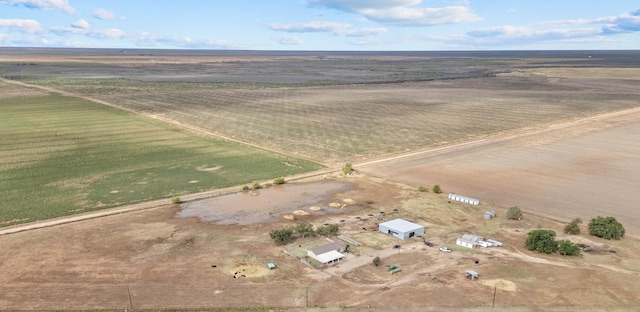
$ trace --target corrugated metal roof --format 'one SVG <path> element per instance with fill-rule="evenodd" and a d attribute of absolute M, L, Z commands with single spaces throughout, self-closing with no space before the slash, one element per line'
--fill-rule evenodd
<path fill-rule="evenodd" d="M 409 232 L 414 231 L 418 229 L 424 228 L 424 226 L 414 223 L 401 219 L 393 219 L 395 220 L 388 221 L 380 224 L 380 226 L 382 226 L 401 232 Z"/>
<path fill-rule="evenodd" d="M 316 255 L 315 259 L 324 264 L 329 262 L 344 258 L 346 256 L 334 250 L 330 251 L 322 254 Z"/>

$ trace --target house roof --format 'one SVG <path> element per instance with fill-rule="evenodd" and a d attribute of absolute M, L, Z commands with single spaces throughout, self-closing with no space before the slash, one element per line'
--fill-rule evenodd
<path fill-rule="evenodd" d="M 344 244 L 343 244 L 339 242 L 333 242 L 314 248 L 309 251 L 313 252 L 315 255 L 319 255 L 332 251 L 341 250 L 344 248 Z"/>
<path fill-rule="evenodd" d="M 409 232 L 424 228 L 424 226 L 414 223 L 401 219 L 393 219 L 395 220 L 388 221 L 380 224 L 380 226 L 382 226 L 401 232 Z"/>
<path fill-rule="evenodd" d="M 336 260 L 344 258 L 346 256 L 335 250 L 331 250 L 331 251 L 316 255 L 315 259 L 322 263 L 327 263 Z"/>
<path fill-rule="evenodd" d="M 479 241 L 483 240 L 483 237 L 473 234 L 465 234 L 460 238 L 463 240 L 464 240 L 477 243 Z"/>

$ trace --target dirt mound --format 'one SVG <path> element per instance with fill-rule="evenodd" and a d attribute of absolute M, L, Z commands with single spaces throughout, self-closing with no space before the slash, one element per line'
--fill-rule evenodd
<path fill-rule="evenodd" d="M 294 215 L 303 216 L 309 215 L 310 213 L 303 210 L 297 210 L 293 211 L 293 213 Z"/>

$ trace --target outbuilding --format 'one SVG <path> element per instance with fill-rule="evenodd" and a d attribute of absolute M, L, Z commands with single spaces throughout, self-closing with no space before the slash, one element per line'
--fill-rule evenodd
<path fill-rule="evenodd" d="M 448 196 L 449 199 L 465 203 L 473 205 L 477 205 L 479 204 L 479 200 L 474 198 L 464 196 L 453 193 L 450 193 Z"/>
<path fill-rule="evenodd" d="M 424 235 L 425 231 L 424 226 L 401 219 L 396 219 L 379 224 L 379 231 L 386 234 L 390 234 L 400 239 L 405 240 L 415 236 Z"/>

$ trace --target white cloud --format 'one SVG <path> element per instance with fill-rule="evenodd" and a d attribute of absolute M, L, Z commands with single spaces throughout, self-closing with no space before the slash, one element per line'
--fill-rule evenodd
<path fill-rule="evenodd" d="M 89 23 L 85 20 L 83 19 L 81 19 L 71 24 L 71 27 L 76 28 L 83 29 L 87 29 L 90 27 Z"/>
<path fill-rule="evenodd" d="M 67 0 L 0 0 L 0 3 L 4 3 L 12 5 L 21 5 L 31 9 L 52 10 L 59 10 L 70 14 L 75 13 L 75 9 L 69 5 Z"/>
<path fill-rule="evenodd" d="M 106 9 L 100 8 L 98 8 L 93 11 L 92 16 L 96 18 L 101 20 L 105 20 L 122 19 L 121 17 L 116 16 L 116 14 Z"/>
<path fill-rule="evenodd" d="M 304 40 L 297 36 L 293 35 L 291 36 L 279 37 L 272 39 L 282 45 L 300 45 L 304 44 Z"/>
<path fill-rule="evenodd" d="M 357 36 L 359 37 L 376 35 L 387 32 L 387 28 L 360 28 L 362 29 L 355 28 L 350 24 L 333 22 L 319 21 L 313 21 L 309 22 L 296 24 L 270 24 L 266 26 L 273 30 L 294 33 L 322 32 L 331 33 L 340 36 Z"/>
<path fill-rule="evenodd" d="M 453 24 L 475 22 L 482 20 L 482 18 L 475 14 L 469 7 L 467 1 L 454 1 L 455 5 L 438 8 L 423 7 L 417 6 L 423 2 L 419 0 L 313 0 L 309 0 L 310 5 L 320 7 L 330 8 L 346 12 L 359 14 L 363 15 L 366 19 L 386 24 L 405 26 L 428 26 L 446 24 Z"/>
<path fill-rule="evenodd" d="M 26 33 L 34 33 L 38 32 L 42 30 L 40 23 L 38 21 L 30 19 L 0 19 L 0 27 L 7 28 L 11 30 L 15 30 Z"/>

